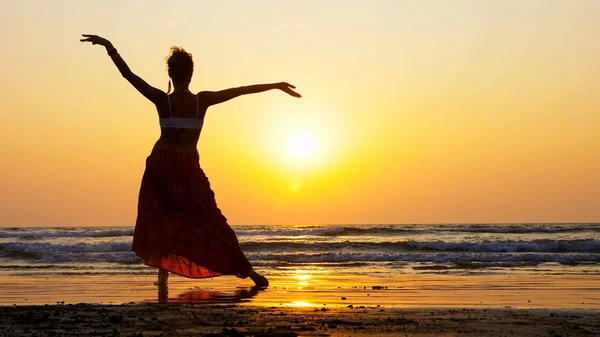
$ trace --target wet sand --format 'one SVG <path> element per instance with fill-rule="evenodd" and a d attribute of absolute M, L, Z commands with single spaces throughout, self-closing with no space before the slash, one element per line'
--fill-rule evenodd
<path fill-rule="evenodd" d="M 0 276 L 0 336 L 265 336 L 570 336 L 600 336 L 600 278 L 594 275 L 549 277 L 545 275 L 523 278 L 512 276 L 406 275 L 397 278 L 349 277 L 312 274 L 303 272 L 296 275 L 271 277 L 271 286 L 266 289 L 252 288 L 251 281 L 228 277 L 203 280 L 193 280 L 177 277 L 170 277 L 168 293 L 159 293 L 152 276 L 64 276 L 60 277 L 26 276 Z"/>
<path fill-rule="evenodd" d="M 119 304 L 132 302 L 141 303 L 180 303 L 229 304 L 233 303 L 262 306 L 338 306 L 357 305 L 407 308 L 438 307 L 499 308 L 567 308 L 600 309 L 600 275 L 541 275 L 537 276 L 499 275 L 473 276 L 441 275 L 402 275 L 395 278 L 383 278 L 359 276 L 354 277 L 313 274 L 304 271 L 294 275 L 270 277 L 271 286 L 259 291 L 252 288 L 253 281 L 227 276 L 212 279 L 196 280 L 173 276 L 169 278 L 168 293 L 160 296 L 154 283 L 156 276 L 67 276 L 56 277 L 32 276 L 0 276 L 0 305 L 51 304 L 62 302 L 67 304 L 86 303 Z"/>

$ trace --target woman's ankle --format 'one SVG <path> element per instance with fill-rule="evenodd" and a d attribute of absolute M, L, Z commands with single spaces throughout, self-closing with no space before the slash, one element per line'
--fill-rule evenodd
<path fill-rule="evenodd" d="M 166 285 L 168 281 L 168 271 L 163 269 L 159 269 L 158 275 L 158 279 L 157 283 L 160 285 Z"/>
<path fill-rule="evenodd" d="M 249 276 L 255 284 L 257 286 L 268 286 L 269 284 L 268 279 L 262 275 L 251 269 L 249 273 Z"/>

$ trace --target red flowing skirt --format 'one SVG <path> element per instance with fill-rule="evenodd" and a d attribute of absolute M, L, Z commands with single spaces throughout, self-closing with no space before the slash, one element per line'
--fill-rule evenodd
<path fill-rule="evenodd" d="M 153 151 L 146 161 L 146 167 L 142 180 L 138 203 L 138 212 L 134 234 L 132 250 L 150 266 L 164 269 L 182 276 L 193 278 L 205 278 L 223 275 L 234 275 L 241 278 L 247 277 L 251 269 L 251 265 L 241 249 L 235 233 L 228 224 L 216 203 L 214 193 L 211 189 L 208 179 L 199 165 L 199 157 L 195 154 L 162 149 Z"/>

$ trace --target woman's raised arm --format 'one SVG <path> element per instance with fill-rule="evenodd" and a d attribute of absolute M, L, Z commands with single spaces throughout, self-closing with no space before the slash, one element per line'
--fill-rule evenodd
<path fill-rule="evenodd" d="M 82 34 L 85 38 L 79 40 L 82 42 L 90 42 L 94 45 L 98 44 L 105 47 L 109 56 L 110 56 L 124 78 L 128 80 L 139 92 L 152 102 L 156 104 L 162 99 L 164 99 L 166 94 L 163 91 L 153 87 L 146 82 L 141 78 L 132 72 L 126 63 L 121 57 L 110 41 L 96 35 Z"/>
<path fill-rule="evenodd" d="M 295 86 L 285 82 L 278 82 L 280 83 L 265 84 L 261 84 L 232 88 L 219 91 L 203 91 L 198 93 L 198 99 L 207 106 L 218 104 L 224 102 L 242 95 L 258 93 L 274 89 L 278 89 L 283 91 L 294 97 L 301 98 L 301 95 L 294 91 Z"/>

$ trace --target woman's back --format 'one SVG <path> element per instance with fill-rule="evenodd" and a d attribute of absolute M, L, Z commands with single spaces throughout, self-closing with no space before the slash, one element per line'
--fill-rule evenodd
<path fill-rule="evenodd" d="M 154 148 L 165 148 L 196 152 L 196 149 L 207 108 L 198 100 L 198 96 L 187 91 L 177 91 L 165 97 L 165 104 L 157 104 L 157 108 L 160 119 L 161 129 L 161 136 Z"/>

